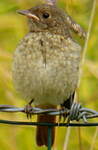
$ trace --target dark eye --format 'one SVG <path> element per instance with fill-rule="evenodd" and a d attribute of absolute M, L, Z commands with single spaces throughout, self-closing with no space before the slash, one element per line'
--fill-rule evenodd
<path fill-rule="evenodd" d="M 49 13 L 44 13 L 43 16 L 43 18 L 47 19 L 47 17 L 48 19 L 50 15 L 49 14 Z"/>

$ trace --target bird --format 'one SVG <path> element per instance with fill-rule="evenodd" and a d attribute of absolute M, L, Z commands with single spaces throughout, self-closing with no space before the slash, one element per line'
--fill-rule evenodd
<path fill-rule="evenodd" d="M 18 13 L 22 14 L 28 18 L 29 31 L 23 38 L 19 43 L 14 53 L 13 62 L 13 70 L 12 68 L 13 76 L 13 81 L 16 89 L 28 104 L 31 100 L 35 106 L 43 109 L 56 108 L 59 106 L 63 106 L 66 108 L 70 109 L 73 102 L 75 92 L 78 85 L 81 60 L 83 51 L 81 46 L 77 41 L 72 38 L 72 32 L 74 32 L 81 37 L 85 37 L 85 32 L 80 25 L 75 22 L 68 14 L 68 13 L 61 9 L 57 7 L 55 0 L 47 0 L 47 3 L 40 4 L 29 9 L 25 10 L 19 10 Z M 48 145 L 48 126 L 37 126 L 36 137 L 36 142 L 38 146 Z M 49 115 L 43 114 L 39 114 L 37 117 L 37 122 L 41 122 L 56 123 L 56 116 Z M 55 138 L 55 127 L 52 127 L 52 145 L 54 144 Z"/>

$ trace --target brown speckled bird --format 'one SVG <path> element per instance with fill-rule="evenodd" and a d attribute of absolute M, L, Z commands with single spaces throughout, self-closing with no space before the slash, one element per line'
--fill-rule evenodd
<path fill-rule="evenodd" d="M 19 13 L 24 15 L 28 17 L 30 28 L 29 33 L 22 39 L 17 48 L 14 55 L 13 72 L 13 77 L 16 88 L 19 92 L 24 98 L 28 102 L 31 100 L 33 100 L 34 105 L 40 108 L 55 108 L 59 105 L 64 104 L 65 107 L 70 108 L 75 91 L 77 87 L 79 76 L 79 69 L 81 58 L 82 50 L 79 44 L 72 39 L 71 34 L 71 30 L 75 32 L 80 36 L 85 36 L 85 33 L 80 26 L 73 21 L 69 15 L 55 5 L 55 1 L 50 0 L 47 4 L 42 4 L 33 8 L 27 10 L 19 11 Z M 38 146 L 47 145 L 47 127 L 39 126 L 38 125 L 36 138 Z M 50 122 L 54 123 L 56 121 L 55 116 L 43 115 L 38 115 L 38 122 Z M 52 146 L 54 142 L 55 130 L 53 126 L 52 131 Z"/>

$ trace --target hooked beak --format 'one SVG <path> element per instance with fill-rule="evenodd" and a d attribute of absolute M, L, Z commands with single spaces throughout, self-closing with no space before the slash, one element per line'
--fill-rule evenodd
<path fill-rule="evenodd" d="M 20 14 L 24 15 L 30 18 L 32 18 L 39 21 L 39 19 L 36 15 L 32 14 L 29 10 L 18 10 L 17 12 Z"/>

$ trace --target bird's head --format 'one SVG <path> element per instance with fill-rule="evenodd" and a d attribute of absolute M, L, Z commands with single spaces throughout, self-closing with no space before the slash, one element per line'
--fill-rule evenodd
<path fill-rule="evenodd" d="M 65 12 L 57 7 L 56 5 L 49 3 L 47 4 L 42 4 L 27 10 L 20 10 L 17 12 L 28 17 L 30 26 L 30 31 L 34 32 L 41 31 L 43 32 L 47 30 L 48 31 L 61 34 L 65 32 L 68 32 L 68 25 L 66 20 L 66 16 L 67 17 Z"/>

